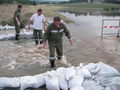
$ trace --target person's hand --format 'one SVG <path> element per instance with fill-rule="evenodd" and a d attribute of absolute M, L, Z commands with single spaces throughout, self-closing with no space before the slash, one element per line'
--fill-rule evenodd
<path fill-rule="evenodd" d="M 72 40 L 70 38 L 69 41 L 70 45 L 72 45 Z"/>
<path fill-rule="evenodd" d="M 17 24 L 20 26 L 20 22 L 18 20 Z"/>
<path fill-rule="evenodd" d="M 44 31 L 46 31 L 46 25 L 44 25 Z"/>
<path fill-rule="evenodd" d="M 43 44 L 43 48 L 46 49 L 47 47 L 47 43 L 45 41 Z"/>
<path fill-rule="evenodd" d="M 31 29 L 29 24 L 28 26 L 28 30 L 30 30 Z"/>

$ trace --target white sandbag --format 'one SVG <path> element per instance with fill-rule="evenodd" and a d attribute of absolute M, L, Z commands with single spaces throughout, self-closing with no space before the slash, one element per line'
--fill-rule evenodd
<path fill-rule="evenodd" d="M 86 65 L 82 68 L 88 69 L 90 71 L 91 75 L 94 75 L 98 73 L 99 71 L 99 69 L 95 63 L 91 63 Z"/>
<path fill-rule="evenodd" d="M 75 75 L 76 77 L 76 72 L 75 67 L 69 67 L 71 68 L 66 68 L 64 71 L 65 78 L 67 81 L 72 79 L 72 77 L 73 79 Z"/>
<path fill-rule="evenodd" d="M 45 85 L 45 78 L 44 74 L 41 74 L 33 76 L 36 77 L 36 78 L 38 82 L 39 86 L 40 87 Z"/>
<path fill-rule="evenodd" d="M 46 73 L 45 76 L 45 81 L 47 90 L 54 90 L 52 89 L 56 90 L 60 90 L 59 83 L 59 79 L 58 75 L 56 71 L 50 71 Z"/>
<path fill-rule="evenodd" d="M 78 86 L 82 86 L 84 79 L 84 77 L 79 75 L 80 76 L 74 76 L 74 78 L 72 78 L 72 79 L 68 81 L 68 85 L 70 89 Z"/>
<path fill-rule="evenodd" d="M 84 90 L 84 88 L 79 86 L 75 87 L 74 87 L 69 90 Z"/>
<path fill-rule="evenodd" d="M 77 75 L 81 75 L 86 79 L 88 79 L 92 78 L 91 74 L 88 69 L 84 68 L 77 70 Z"/>
<path fill-rule="evenodd" d="M 105 77 L 109 77 L 120 76 L 120 73 L 114 68 L 101 62 L 100 62 L 98 63 L 97 64 L 98 69 L 99 67 L 99 72 L 97 74 L 98 77 L 103 77 L 101 78 Z"/>
<path fill-rule="evenodd" d="M 120 83 L 113 83 L 115 84 L 111 84 L 107 86 L 106 85 L 106 90 L 120 90 Z"/>
<path fill-rule="evenodd" d="M 120 88 L 120 77 L 111 77 L 111 78 L 106 78 L 100 81 L 100 83 L 103 86 L 108 88 L 115 88 L 111 90 L 114 90 L 114 89 L 117 90 L 117 88 Z M 116 88 L 116 89 L 115 89 Z"/>
<path fill-rule="evenodd" d="M 19 87 L 20 85 L 20 79 L 15 77 L 16 78 L 12 78 L 2 77 L 0 79 L 0 88 L 11 87 L 16 88 L 14 87 Z"/>
<path fill-rule="evenodd" d="M 60 89 L 64 90 L 68 90 L 68 84 L 66 79 L 64 73 L 61 73 L 59 76 L 59 83 Z"/>
<path fill-rule="evenodd" d="M 39 84 L 37 78 L 32 76 L 25 76 L 20 78 L 20 83 L 21 85 L 20 90 L 23 90 L 30 87 L 34 88 L 38 88 L 39 86 Z"/>
<path fill-rule="evenodd" d="M 64 72 L 64 70 L 67 68 L 61 67 L 56 70 L 56 71 L 58 74 L 59 75 Z"/>
<path fill-rule="evenodd" d="M 64 71 L 66 68 L 61 67 L 56 70 L 59 76 L 59 83 L 60 89 L 64 90 L 68 90 L 68 84 L 66 79 L 65 78 L 64 72 L 66 71 Z"/>
<path fill-rule="evenodd" d="M 87 90 L 105 90 L 105 88 L 101 86 L 101 85 L 96 82 L 92 80 L 84 80 L 83 85 L 84 89 Z"/>

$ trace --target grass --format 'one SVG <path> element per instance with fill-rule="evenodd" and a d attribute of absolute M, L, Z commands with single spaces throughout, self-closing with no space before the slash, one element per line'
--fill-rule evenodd
<path fill-rule="evenodd" d="M 68 19 L 68 18 L 59 14 L 58 11 L 65 11 L 77 13 L 95 12 L 98 11 L 104 13 L 110 13 L 114 11 L 110 9 L 113 8 L 117 11 L 115 12 L 119 12 L 120 10 L 120 5 L 112 4 L 108 4 L 104 3 L 100 4 L 92 3 L 94 4 L 88 3 L 68 3 L 66 4 L 46 4 L 33 6 L 31 5 L 23 5 L 22 16 L 22 22 L 23 20 L 26 24 L 32 14 L 36 12 L 38 8 L 44 9 L 42 10 L 45 12 L 43 12 L 46 17 L 53 18 L 55 16 L 60 16 L 64 21 L 68 23 L 71 22 L 73 22 Z M 16 9 L 17 5 L 15 4 L 2 4 L 4 5 L 0 5 L 0 12 L 3 12 L 1 13 L 0 14 L 0 25 L 1 23 L 4 24 L 13 24 L 12 21 L 13 14 Z"/>
<path fill-rule="evenodd" d="M 55 6 L 60 6 L 64 8 L 60 10 L 62 11 L 66 11 L 79 13 L 83 13 L 93 11 L 91 12 L 98 11 L 107 13 L 107 12 L 103 10 L 106 8 L 120 8 L 120 5 L 113 4 L 101 3 L 73 3 L 69 4 L 59 4 Z"/>

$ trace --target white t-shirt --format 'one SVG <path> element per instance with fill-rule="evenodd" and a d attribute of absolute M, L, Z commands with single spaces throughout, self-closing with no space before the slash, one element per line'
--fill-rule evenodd
<path fill-rule="evenodd" d="M 45 22 L 45 18 L 44 15 L 40 15 L 40 16 L 36 13 L 35 15 L 34 13 L 30 19 L 33 23 L 33 29 L 42 30 L 43 29 L 42 24 L 43 26 L 43 22 Z"/>

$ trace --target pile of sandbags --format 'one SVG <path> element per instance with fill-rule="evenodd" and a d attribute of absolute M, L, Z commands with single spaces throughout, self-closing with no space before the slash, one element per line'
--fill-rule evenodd
<path fill-rule="evenodd" d="M 101 62 L 97 63 L 92 63 L 85 65 L 83 65 L 83 64 L 77 67 L 72 66 L 72 67 L 67 68 L 61 67 L 56 70 L 48 71 L 45 73 L 33 76 L 29 76 L 19 77 L 11 78 L 1 77 L 0 80 L 0 88 L 10 87 L 14 87 L 15 88 L 20 87 L 20 90 L 25 90 L 27 88 L 38 88 L 45 85 L 47 89 L 48 90 L 119 90 L 120 88 L 120 73 L 115 69 L 114 68 L 107 65 Z"/>
<path fill-rule="evenodd" d="M 6 26 L 0 25 L 0 30 L 14 30 L 15 28 L 15 26 L 5 25 Z"/>
<path fill-rule="evenodd" d="M 7 35 L 3 35 L 5 34 L 0 35 L 0 40 L 7 40 L 14 39 L 15 38 L 15 34 L 10 33 Z M 27 32 L 25 29 L 24 31 L 20 33 L 20 38 L 32 38 L 32 32 Z"/>

